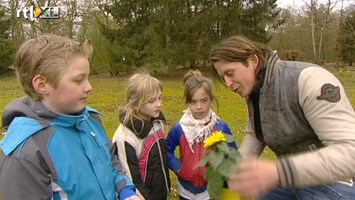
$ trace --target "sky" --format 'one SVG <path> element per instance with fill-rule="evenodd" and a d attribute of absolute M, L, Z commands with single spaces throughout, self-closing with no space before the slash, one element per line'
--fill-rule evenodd
<path fill-rule="evenodd" d="M 277 0 L 277 3 L 279 7 L 285 8 L 289 6 L 293 7 L 300 7 L 305 5 L 305 2 L 310 3 L 310 0 Z M 350 5 L 351 4 L 355 5 L 355 0 L 344 0 L 344 6 Z M 340 9 L 341 5 L 341 0 L 338 0 L 337 6 L 336 7 Z M 318 0 L 319 3 L 324 3 L 328 1 L 329 0 Z M 333 0 L 330 2 L 334 2 L 337 0 Z"/>
<path fill-rule="evenodd" d="M 284 8 L 290 6 L 298 6 L 304 4 L 303 1 L 299 0 L 277 0 L 277 2 L 278 6 Z"/>

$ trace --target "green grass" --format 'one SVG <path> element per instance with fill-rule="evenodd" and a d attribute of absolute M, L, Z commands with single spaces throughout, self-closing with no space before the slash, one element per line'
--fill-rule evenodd
<path fill-rule="evenodd" d="M 94 89 L 90 95 L 88 105 L 99 110 L 102 114 L 103 122 L 109 137 L 111 138 L 119 124 L 117 111 L 119 107 L 123 102 L 125 87 L 125 82 L 128 77 L 112 77 L 92 76 L 90 79 L 92 85 Z M 220 116 L 222 118 L 229 123 L 234 133 L 236 133 L 238 143 L 240 144 L 243 136 L 241 133 L 246 125 L 247 113 L 245 102 L 239 95 L 232 93 L 222 86 L 220 86 L 215 90 L 219 101 L 219 108 L 215 108 Z M 171 126 L 179 120 L 182 115 L 182 111 L 186 108 L 183 97 L 183 93 L 182 76 L 171 78 L 159 78 L 163 84 L 163 112 L 167 120 L 166 127 L 166 134 L 170 130 Z M 0 115 L 2 115 L 3 110 L 8 103 L 13 99 L 24 95 L 14 76 L 0 77 Z M 172 172 L 171 175 L 173 187 L 170 199 L 177 199 L 177 194 L 176 177 Z"/>
<path fill-rule="evenodd" d="M 90 79 L 94 89 L 90 96 L 88 105 L 101 111 L 103 118 L 103 122 L 109 137 L 111 138 L 119 124 L 117 111 L 119 107 L 123 102 L 125 87 L 125 82 L 128 77 L 122 77 L 118 78 L 98 76 L 92 76 Z M 243 132 L 246 126 L 248 115 L 245 100 L 238 95 L 229 91 L 223 86 L 219 85 L 216 89 L 216 95 L 219 101 L 219 109 L 215 108 L 220 117 L 228 123 L 235 134 L 237 138 L 237 143 L 240 144 L 243 138 Z M 187 106 L 184 104 L 183 95 L 182 76 L 175 76 L 177 77 L 160 78 L 163 84 L 163 111 L 167 119 L 166 130 L 166 134 L 170 130 L 171 126 L 181 118 L 182 112 Z M 8 76 L 4 77 L 0 77 L 0 115 L 2 116 L 3 108 L 13 99 L 24 95 L 14 76 Z M 355 104 L 355 71 L 338 71 L 332 70 L 344 85 L 347 94 L 353 106 Z M 173 186 L 173 190 L 169 199 L 177 199 L 176 179 L 175 175 L 171 173 Z M 271 159 L 275 157 L 273 153 L 269 149 L 265 149 L 262 156 Z"/>

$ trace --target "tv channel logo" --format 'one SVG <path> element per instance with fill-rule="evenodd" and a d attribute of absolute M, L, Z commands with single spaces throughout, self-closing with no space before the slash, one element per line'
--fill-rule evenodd
<path fill-rule="evenodd" d="M 23 9 L 17 10 L 17 18 L 21 18 L 21 12 L 23 16 L 25 19 L 30 19 L 31 21 L 35 21 L 35 18 L 44 19 L 58 19 L 60 14 L 60 8 L 58 7 L 51 7 L 47 6 L 43 7 L 37 7 L 32 6 L 28 7 L 24 7 Z"/>

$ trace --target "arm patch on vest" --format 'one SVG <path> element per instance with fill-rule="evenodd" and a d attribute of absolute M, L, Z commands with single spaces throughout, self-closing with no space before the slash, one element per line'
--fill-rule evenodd
<path fill-rule="evenodd" d="M 330 102 L 337 102 L 339 101 L 341 97 L 340 92 L 340 88 L 337 86 L 332 85 L 332 84 L 327 83 L 323 85 L 321 89 L 321 95 L 316 98 L 319 100 L 326 100 Z"/>

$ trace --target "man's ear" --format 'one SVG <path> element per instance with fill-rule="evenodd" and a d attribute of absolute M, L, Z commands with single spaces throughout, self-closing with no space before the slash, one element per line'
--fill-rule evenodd
<path fill-rule="evenodd" d="M 36 75 L 32 80 L 32 84 L 36 92 L 37 92 L 42 95 L 44 95 L 48 94 L 48 84 L 46 78 L 42 75 Z"/>
<path fill-rule="evenodd" d="M 260 61 L 259 57 L 255 54 L 253 54 L 252 56 L 251 54 L 250 61 L 250 65 L 254 68 L 252 69 L 257 70 L 260 63 Z"/>

